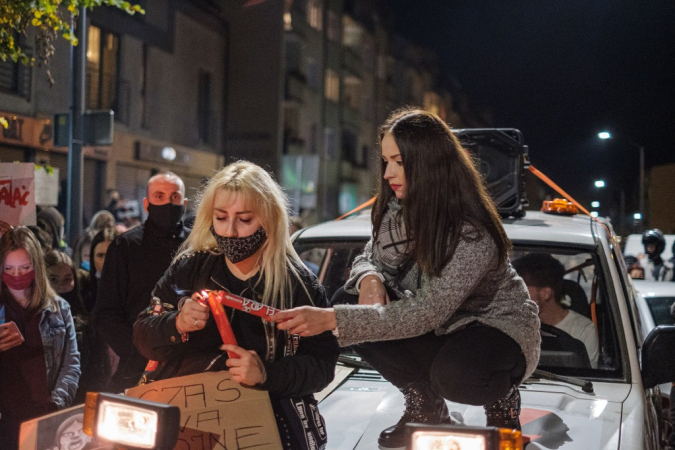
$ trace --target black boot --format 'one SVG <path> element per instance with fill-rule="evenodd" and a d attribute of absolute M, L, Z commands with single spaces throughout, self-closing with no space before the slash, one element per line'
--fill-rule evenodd
<path fill-rule="evenodd" d="M 515 429 L 521 432 L 521 425 L 519 419 L 521 404 L 520 394 L 517 386 L 514 385 L 505 396 L 493 404 L 488 406 L 484 406 L 487 418 L 487 426 L 492 427 Z"/>
<path fill-rule="evenodd" d="M 405 447 L 405 423 L 427 423 L 432 424 L 449 423 L 450 421 L 448 410 L 444 399 L 433 391 L 428 382 L 413 382 L 400 389 L 404 396 L 405 402 L 405 410 L 402 417 L 397 424 L 383 430 L 379 436 L 378 443 L 382 448 L 398 448 Z"/>

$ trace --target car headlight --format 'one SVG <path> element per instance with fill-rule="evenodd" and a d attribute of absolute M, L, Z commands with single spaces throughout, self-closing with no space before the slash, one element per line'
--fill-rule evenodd
<path fill-rule="evenodd" d="M 521 431 L 489 427 L 472 427 L 441 424 L 437 425 L 419 424 L 406 424 L 406 433 L 409 450 L 522 450 L 522 436 Z"/>
<path fill-rule="evenodd" d="M 83 427 L 84 432 L 98 440 L 115 443 L 125 447 L 137 449 L 162 449 L 173 448 L 178 438 L 180 422 L 180 409 L 174 406 L 113 394 L 89 392 L 86 397 Z"/>

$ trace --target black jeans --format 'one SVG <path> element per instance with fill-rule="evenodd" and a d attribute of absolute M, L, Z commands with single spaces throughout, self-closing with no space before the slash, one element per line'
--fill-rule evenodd
<path fill-rule="evenodd" d="M 498 329 L 475 322 L 466 327 L 447 335 L 437 336 L 433 331 L 417 337 L 396 340 L 362 343 L 352 347 L 357 353 L 386 379 L 399 388 L 416 381 L 429 381 L 434 391 L 446 399 L 459 403 L 475 405 L 490 405 L 505 396 L 513 385 L 518 383 L 525 373 L 526 362 L 519 345 L 510 337 Z M 341 287 L 333 296 L 330 304 L 358 304 L 358 296 L 349 294 Z M 391 300 L 396 301 L 392 291 L 388 291 Z"/>

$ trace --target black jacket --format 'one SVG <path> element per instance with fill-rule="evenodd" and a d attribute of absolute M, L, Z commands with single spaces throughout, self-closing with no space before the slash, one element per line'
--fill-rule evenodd
<path fill-rule="evenodd" d="M 204 329 L 190 333 L 188 342 L 183 342 L 175 326 L 178 304 L 181 298 L 201 289 L 221 290 L 212 278 L 224 285 L 232 276 L 222 255 L 217 255 L 207 252 L 199 252 L 178 260 L 166 273 L 156 286 L 152 295 L 160 299 L 166 309 L 161 315 L 153 315 L 152 305 L 140 314 L 134 326 L 134 343 L 140 352 L 147 358 L 159 361 L 158 367 L 150 377 L 155 380 L 201 372 L 210 366 L 210 370 L 225 369 L 226 354 L 218 348 L 223 344 L 212 316 L 210 316 Z M 256 351 L 263 361 L 267 372 L 267 379 L 259 388 L 269 391 L 273 398 L 285 398 L 305 396 L 320 391 L 332 381 L 339 352 L 336 338 L 329 331 L 315 337 L 289 339 L 288 332 L 275 329 L 275 325 L 252 315 L 226 307 L 225 311 L 230 320 L 238 345 L 243 348 Z M 322 307 L 328 306 L 325 290 L 318 282 L 315 276 L 302 266 L 299 270 L 305 286 L 311 295 L 311 299 L 296 279 L 293 283 L 292 306 L 312 305 Z M 232 290 L 232 286 L 224 286 L 235 294 L 260 301 L 264 282 L 256 283 L 258 276 L 246 281 L 238 281 L 240 293 Z M 219 356 L 218 362 L 212 365 L 213 359 Z"/>
<path fill-rule="evenodd" d="M 120 358 L 118 368 L 108 389 L 117 392 L 136 385 L 148 361 L 139 354 L 132 344 L 133 326 L 137 316 L 149 303 L 153 289 L 171 263 L 176 251 L 189 232 L 182 224 L 169 233 L 157 228 L 150 221 L 140 226 L 132 229 L 119 236 L 113 241 L 108 249 L 105 262 L 99 282 L 94 314 L 98 330 L 106 342 Z"/>

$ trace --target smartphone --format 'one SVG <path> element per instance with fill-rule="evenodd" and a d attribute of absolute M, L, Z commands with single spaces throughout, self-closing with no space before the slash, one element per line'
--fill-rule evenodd
<path fill-rule="evenodd" d="M 2 336 L 14 334 L 19 336 L 21 344 L 25 340 L 22 334 L 18 328 L 15 322 L 11 321 L 1 324 L 0 325 L 0 336 Z"/>

